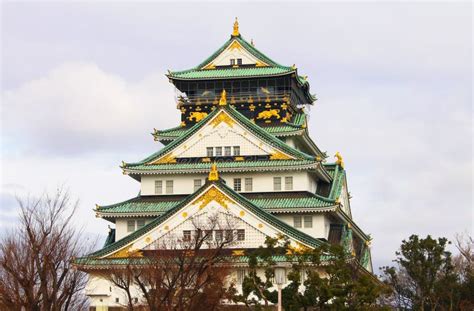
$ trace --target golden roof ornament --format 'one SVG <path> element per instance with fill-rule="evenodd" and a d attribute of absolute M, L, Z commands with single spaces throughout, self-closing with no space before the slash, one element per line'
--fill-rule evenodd
<path fill-rule="evenodd" d="M 226 94 L 226 93 L 225 89 L 224 89 L 221 94 L 221 97 L 219 101 L 219 106 L 223 106 L 227 105 Z"/>
<path fill-rule="evenodd" d="M 214 163 L 211 165 L 211 169 L 209 173 L 208 180 L 211 181 L 217 181 L 219 178 L 219 176 L 216 163 Z"/>
<path fill-rule="evenodd" d="M 336 152 L 335 156 L 336 160 L 336 164 L 340 165 L 342 169 L 343 167 L 344 169 L 344 162 L 342 156 L 339 152 Z"/>
<path fill-rule="evenodd" d="M 235 21 L 233 27 L 232 37 L 233 36 L 235 37 L 240 35 L 239 30 L 239 26 L 238 19 L 236 16 Z"/>

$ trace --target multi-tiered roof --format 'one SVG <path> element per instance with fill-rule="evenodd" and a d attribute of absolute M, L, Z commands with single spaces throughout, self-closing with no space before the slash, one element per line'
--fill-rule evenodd
<path fill-rule="evenodd" d="M 190 213 L 189 209 L 211 191 L 226 202 L 231 202 L 242 209 L 238 217 L 249 214 L 254 222 L 260 222 L 258 229 L 268 235 L 276 231 L 289 236 L 294 242 L 313 248 L 323 243 L 332 242 L 331 233 L 324 239 L 313 237 L 287 224 L 278 217 L 282 214 L 305 213 L 323 213 L 340 226 L 338 243 L 343 243 L 360 261 L 362 266 L 371 270 L 369 243 L 370 238 L 353 222 L 347 188 L 346 173 L 341 155 L 337 154 L 335 163 L 326 163 L 327 155 L 320 150 L 308 135 L 306 106 L 314 104 L 315 96 L 310 94 L 307 78 L 300 76 L 295 66 L 281 66 L 259 51 L 241 36 L 236 22 L 232 35 L 224 45 L 199 65 L 189 70 L 168 72 L 167 76 L 180 92 L 177 106 L 182 116 L 180 125 L 170 129 L 156 130 L 152 133 L 155 140 L 162 142 L 165 146 L 139 162 L 121 163 L 122 172 L 139 181 L 145 176 L 168 176 L 208 174 L 212 163 L 220 173 L 307 172 L 318 181 L 317 191 L 258 192 L 239 193 L 219 180 L 208 179 L 204 185 L 192 194 L 158 195 L 139 195 L 123 202 L 95 207 L 96 215 L 113 223 L 122 218 L 151 217 L 155 219 L 143 227 L 119 240 L 115 239 L 113 229 L 110 233 L 104 248 L 78 261 L 85 265 L 98 265 L 125 262 L 130 259 L 132 252 L 150 243 L 163 230 L 167 231 L 171 219 Z M 190 152 L 207 135 L 218 128 L 226 127 L 237 133 L 262 150 L 259 155 L 243 154 L 196 155 Z"/>

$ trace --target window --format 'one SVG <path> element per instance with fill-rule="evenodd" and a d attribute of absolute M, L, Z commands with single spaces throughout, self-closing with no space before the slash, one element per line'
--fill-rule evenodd
<path fill-rule="evenodd" d="M 243 59 L 239 58 L 237 60 L 237 65 L 242 65 L 242 60 Z"/>
<path fill-rule="evenodd" d="M 163 182 L 160 180 L 155 180 L 155 194 L 160 194 L 164 193 L 162 191 L 162 186 Z"/>
<path fill-rule="evenodd" d="M 248 192 L 253 191 L 253 179 L 251 178 L 245 178 L 245 192 L 246 190 Z"/>
<path fill-rule="evenodd" d="M 245 230 L 243 229 L 238 229 L 237 232 L 237 240 L 240 241 L 244 241 L 245 239 Z"/>
<path fill-rule="evenodd" d="M 241 179 L 239 178 L 234 178 L 234 185 L 233 183 L 234 187 L 234 190 L 237 191 L 241 191 L 242 187 L 241 183 Z"/>
<path fill-rule="evenodd" d="M 222 147 L 216 147 L 215 150 L 215 156 L 217 157 L 222 156 Z"/>
<path fill-rule="evenodd" d="M 280 191 L 281 189 L 281 177 L 274 177 L 273 180 L 273 189 L 277 191 Z"/>
<path fill-rule="evenodd" d="M 135 231 L 135 220 L 128 220 L 127 223 L 127 232 L 131 232 Z"/>
<path fill-rule="evenodd" d="M 238 269 L 237 272 L 237 282 L 238 284 L 242 284 L 246 275 L 247 275 L 246 270 L 247 269 Z"/>
<path fill-rule="evenodd" d="M 134 302 L 137 303 L 138 303 L 138 298 L 134 298 Z"/>
<path fill-rule="evenodd" d="M 224 146 L 224 155 L 227 156 L 231 156 L 231 148 L 230 146 L 226 146 L 225 148 Z"/>
<path fill-rule="evenodd" d="M 234 59 L 230 59 L 230 63 L 231 65 L 235 65 L 235 61 L 237 60 Z"/>
<path fill-rule="evenodd" d="M 119 298 L 115 298 L 115 302 L 118 303 L 119 303 Z"/>
<path fill-rule="evenodd" d="M 293 177 L 289 176 L 290 177 L 285 177 L 285 190 L 293 190 Z"/>
<path fill-rule="evenodd" d="M 302 226 L 302 220 L 301 216 L 294 216 L 293 219 L 294 223 L 294 227 L 297 228 L 301 228 Z"/>
<path fill-rule="evenodd" d="M 200 179 L 195 179 L 194 182 L 194 191 L 197 191 L 202 185 L 202 180 Z"/>
<path fill-rule="evenodd" d="M 138 219 L 137 222 L 137 229 L 139 229 L 145 226 L 145 219 Z"/>
<path fill-rule="evenodd" d="M 166 183 L 166 194 L 172 194 L 173 192 L 173 180 L 167 180 Z"/>
<path fill-rule="evenodd" d="M 199 240 L 201 239 L 203 235 L 203 231 L 201 229 L 197 229 L 196 231 L 195 229 L 194 235 L 195 233 L 195 237 L 198 241 Z"/>
<path fill-rule="evenodd" d="M 213 147 L 208 147 L 206 148 L 207 152 L 207 157 L 213 157 Z"/>
<path fill-rule="evenodd" d="M 203 231 L 205 232 L 205 240 L 208 241 L 212 240 L 213 236 L 213 231 L 211 230 L 207 230 Z"/>
<path fill-rule="evenodd" d="M 215 240 L 219 242 L 223 240 L 223 230 L 216 230 L 215 233 Z"/>
<path fill-rule="evenodd" d="M 313 226 L 313 217 L 311 216 L 304 216 L 304 227 L 307 228 L 312 228 Z"/>
<path fill-rule="evenodd" d="M 228 240 L 228 242 L 233 240 L 233 230 L 225 230 L 225 238 L 227 242 Z"/>
<path fill-rule="evenodd" d="M 183 233 L 183 241 L 190 241 L 191 239 L 191 231 L 189 230 L 184 230 Z"/>
<path fill-rule="evenodd" d="M 236 156 L 240 156 L 240 146 L 234 146 L 233 149 L 234 154 L 232 155 Z"/>

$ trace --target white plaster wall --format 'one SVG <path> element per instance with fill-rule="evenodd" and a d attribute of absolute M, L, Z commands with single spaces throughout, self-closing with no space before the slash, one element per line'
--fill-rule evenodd
<path fill-rule="evenodd" d="M 242 192 L 245 192 L 245 178 L 253 178 L 253 192 L 273 192 L 273 177 L 282 177 L 282 191 L 285 191 L 285 182 L 284 177 L 289 176 L 293 176 L 293 190 L 287 190 L 290 191 L 308 191 L 314 193 L 316 189 L 316 183 L 313 176 L 307 172 L 301 171 L 303 172 L 289 172 L 255 173 L 221 173 L 220 177 L 224 179 L 229 187 L 233 188 L 233 182 L 234 178 L 241 178 L 242 182 Z M 174 188 L 174 194 L 190 194 L 194 192 L 194 179 L 201 179 L 203 185 L 209 174 L 187 174 L 185 175 L 146 175 L 142 176 L 141 185 L 141 195 L 155 195 L 155 180 L 163 180 L 163 193 L 165 190 L 165 186 L 166 180 L 173 180 Z"/>
<path fill-rule="evenodd" d="M 127 232 L 127 221 L 131 219 L 135 221 L 136 221 L 137 218 L 117 218 L 115 224 L 115 230 L 116 228 L 115 236 L 115 240 L 117 241 L 131 233 L 133 232 Z M 152 221 L 154 219 L 152 218 L 146 218 L 145 221 L 146 224 Z"/>
<path fill-rule="evenodd" d="M 256 64 L 257 58 L 256 58 L 251 54 L 244 49 L 242 48 L 238 49 L 236 48 L 232 48 L 232 43 L 229 47 L 218 56 L 216 58 L 213 63 L 217 66 L 226 66 L 230 65 L 230 60 L 231 58 L 235 59 L 237 58 L 241 58 L 244 65 L 251 64 Z"/>
<path fill-rule="evenodd" d="M 294 222 L 293 217 L 296 215 L 302 215 L 302 228 L 296 228 L 299 230 L 315 238 L 322 238 L 327 239 L 330 223 L 328 218 L 324 214 L 318 213 L 310 214 L 275 214 L 275 216 L 284 222 L 293 227 L 294 227 Z M 308 215 L 313 217 L 313 223 L 312 228 L 304 228 L 304 216 Z"/>

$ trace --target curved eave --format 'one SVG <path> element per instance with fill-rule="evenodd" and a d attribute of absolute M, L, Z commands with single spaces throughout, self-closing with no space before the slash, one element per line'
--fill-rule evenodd
<path fill-rule="evenodd" d="M 197 77 L 181 77 L 176 75 L 183 74 L 187 73 L 191 71 L 189 70 L 168 74 L 166 74 L 166 77 L 171 80 L 186 81 L 193 81 L 212 80 L 247 79 L 251 78 L 272 77 L 276 77 L 290 75 L 297 72 L 293 69 L 289 69 L 288 71 L 284 71 L 279 73 L 252 74 L 246 75 L 239 75 L 219 76 Z M 204 70 L 200 70 L 198 71 L 212 72 L 221 69 L 206 69 Z M 267 67 L 255 67 L 258 68 L 269 68 Z M 240 70 L 238 69 L 227 69 L 230 70 Z"/>

